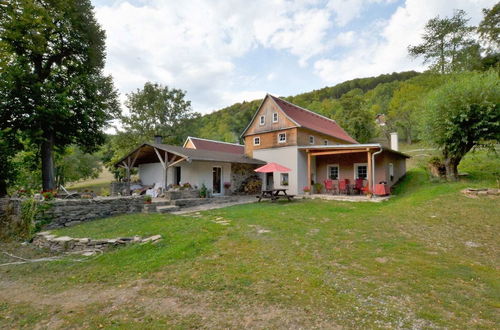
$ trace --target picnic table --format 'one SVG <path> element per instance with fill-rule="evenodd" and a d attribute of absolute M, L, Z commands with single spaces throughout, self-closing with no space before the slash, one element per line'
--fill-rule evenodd
<path fill-rule="evenodd" d="M 259 203 L 262 199 L 265 199 L 269 198 L 273 202 L 281 198 L 287 198 L 289 202 L 293 199 L 294 195 L 289 195 L 286 193 L 286 189 L 272 189 L 268 190 L 262 190 L 261 194 L 257 196 L 258 200 Z"/>

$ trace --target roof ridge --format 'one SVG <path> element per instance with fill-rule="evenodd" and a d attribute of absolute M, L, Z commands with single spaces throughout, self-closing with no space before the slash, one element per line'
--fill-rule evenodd
<path fill-rule="evenodd" d="M 331 121 L 337 124 L 336 120 L 332 119 L 317 113 L 313 111 L 302 107 L 288 101 L 278 97 L 268 94 L 272 97 L 280 100 L 302 110 L 317 116 L 324 119 Z"/>
<path fill-rule="evenodd" d="M 207 141 L 212 142 L 226 144 L 238 146 L 244 146 L 244 145 L 222 141 L 220 141 L 208 139 L 196 137 L 188 136 L 188 139 L 195 139 Z"/>

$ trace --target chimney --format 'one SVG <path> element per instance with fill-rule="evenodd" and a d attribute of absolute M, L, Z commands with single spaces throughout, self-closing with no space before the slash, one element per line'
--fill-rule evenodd
<path fill-rule="evenodd" d="M 162 144 L 162 136 L 160 135 L 155 135 L 154 138 L 154 143 L 157 144 Z"/>
<path fill-rule="evenodd" d="M 391 138 L 390 139 L 390 147 L 392 150 L 399 151 L 398 142 L 398 134 L 397 132 L 394 132 L 390 133 Z"/>

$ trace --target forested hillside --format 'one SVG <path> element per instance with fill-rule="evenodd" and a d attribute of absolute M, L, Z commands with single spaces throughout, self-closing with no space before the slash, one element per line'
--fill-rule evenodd
<path fill-rule="evenodd" d="M 343 124 L 348 131 L 362 140 L 366 140 L 372 137 L 372 127 L 368 127 L 373 123 L 375 115 L 381 111 L 387 110 L 393 93 L 402 82 L 415 77 L 420 73 L 413 71 L 404 72 L 380 75 L 376 77 L 362 78 L 351 80 L 332 86 L 292 96 L 284 97 L 288 101 L 334 119 Z M 238 142 L 240 135 L 248 124 L 263 99 L 259 99 L 248 102 L 238 103 L 206 115 L 191 119 L 186 126 L 186 131 L 178 138 L 183 139 L 188 135 L 230 142 Z M 354 126 L 370 128 L 370 134 L 359 132 Z M 339 116 L 349 116 L 349 118 L 343 118 Z"/>

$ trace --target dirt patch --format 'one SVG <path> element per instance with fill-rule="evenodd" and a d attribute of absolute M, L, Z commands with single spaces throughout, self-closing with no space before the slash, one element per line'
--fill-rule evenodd
<path fill-rule="evenodd" d="M 31 284 L 4 280 L 0 280 L 0 301 L 13 304 L 30 304 L 34 309 L 43 308 L 54 312 L 71 313 L 93 308 L 96 304 L 107 305 L 98 312 L 102 315 L 111 315 L 115 318 L 126 317 L 126 313 L 120 314 L 122 310 L 141 310 L 146 315 L 155 315 L 168 316 L 174 319 L 194 316 L 202 322 L 203 328 L 226 327 L 264 328 L 268 327 L 279 328 L 324 327 L 332 328 L 336 327 L 332 321 L 313 315 L 301 309 L 250 302 L 245 297 L 237 298 L 238 303 L 228 307 L 216 302 L 224 299 L 223 294 L 212 292 L 201 292 L 169 286 L 161 286 L 148 281 L 142 280 L 135 281 L 125 286 L 109 287 L 98 287 L 94 285 L 84 285 L 58 293 L 52 294 L 42 292 L 35 286 Z M 56 315 L 51 315 L 49 319 L 44 320 L 34 327 L 66 328 L 68 324 Z"/>

